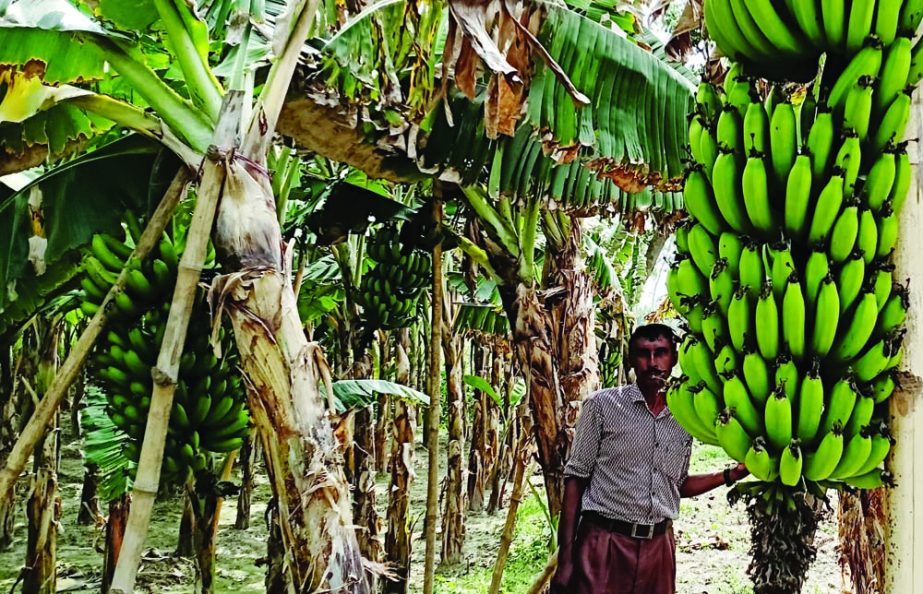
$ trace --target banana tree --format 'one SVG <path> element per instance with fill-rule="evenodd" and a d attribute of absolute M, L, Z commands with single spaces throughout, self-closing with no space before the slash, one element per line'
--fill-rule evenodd
<path fill-rule="evenodd" d="M 308 344 L 301 329 L 271 188 L 265 170 L 280 103 L 317 12 L 317 3 L 291 2 L 274 6 L 268 17 L 276 27 L 253 26 L 264 19 L 263 4 L 216 2 L 203 6 L 159 0 L 126 9 L 117 3 L 98 6 L 106 27 L 62 0 L 51 3 L 26 0 L 4 3 L 0 61 L 24 72 L 27 55 L 13 48 L 31 48 L 28 57 L 38 64 L 42 91 L 54 83 L 70 92 L 54 98 L 161 142 L 192 167 L 202 166 L 195 213 L 162 347 L 128 529 L 113 582 L 113 591 L 131 591 L 159 478 L 164 435 L 191 302 L 208 236 L 215 220 L 215 244 L 229 274 L 215 281 L 213 309 L 230 317 L 251 388 L 249 405 L 264 444 L 274 494 L 278 500 L 288 567 L 298 592 L 327 588 L 366 593 L 364 571 L 351 527 L 348 495 L 338 463 L 324 400 L 318 392 L 317 351 Z M 102 78 L 104 61 L 138 98 L 141 109 L 114 94 L 100 95 L 68 84 Z M 225 53 L 227 76 L 217 76 L 208 58 L 210 29 L 195 8 L 208 8 L 206 16 L 231 14 L 231 26 L 212 39 Z M 247 56 L 257 41 L 274 49 L 273 64 L 255 102 L 253 75 L 256 66 Z M 172 62 L 185 83 L 178 91 L 169 85 L 150 65 Z M 5 468 L 3 496 L 32 444 L 23 443 Z M 150 32 L 155 23 L 170 52 L 138 42 L 132 33 Z M 46 413 L 33 419 L 40 429 L 49 423 Z M 48 101 L 41 101 L 23 119 L 37 115 Z M 261 40 L 259 31 L 268 32 L 271 38 Z M 53 398 L 44 408 L 54 410 Z"/>

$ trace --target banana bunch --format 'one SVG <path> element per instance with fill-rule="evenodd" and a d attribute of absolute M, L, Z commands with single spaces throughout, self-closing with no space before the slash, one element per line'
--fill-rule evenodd
<path fill-rule="evenodd" d="M 887 428 L 887 400 L 895 389 L 908 303 L 907 288 L 894 281 L 891 257 L 897 241 L 898 217 L 907 196 L 913 172 L 904 141 L 913 87 L 923 78 L 923 60 L 910 37 L 923 17 L 923 2 L 854 2 L 836 18 L 837 2 L 706 1 L 706 19 L 723 25 L 712 32 L 725 54 L 745 59 L 732 62 L 723 85 L 701 83 L 688 126 L 690 165 L 684 183 L 684 202 L 689 218 L 676 228 L 677 258 L 668 276 L 668 296 L 690 329 L 678 353 L 683 376 L 672 384 L 666 397 L 676 420 L 701 441 L 721 446 L 764 484 L 762 496 L 778 504 L 793 490 L 822 492 L 829 487 L 871 488 L 886 483 L 889 476 L 881 467 L 893 443 Z M 822 78 L 792 94 L 786 86 L 757 84 L 760 60 L 767 61 L 757 33 L 781 56 L 831 50 L 840 55 L 828 60 Z M 746 13 L 759 29 L 741 21 Z"/>
<path fill-rule="evenodd" d="M 356 294 L 356 302 L 363 308 L 363 318 L 368 328 L 398 328 L 408 326 L 416 316 L 420 294 L 429 286 L 432 263 L 430 255 L 415 249 L 405 254 L 396 227 L 386 226 L 370 239 L 367 250 L 369 256 L 377 264 L 363 275 Z"/>
<path fill-rule="evenodd" d="M 113 423 L 132 438 L 126 447 L 126 457 L 137 463 L 153 387 L 151 369 L 155 364 L 164 334 L 182 243 L 166 234 L 149 261 L 130 272 L 125 289 L 115 298 L 108 333 L 97 342 L 90 366 L 91 375 L 105 388 L 108 404 L 107 411 Z M 212 454 L 233 451 L 241 446 L 249 431 L 249 415 L 240 376 L 235 370 L 237 357 L 231 336 L 219 330 L 224 358 L 219 360 L 212 352 L 208 339 L 211 332 L 208 307 L 201 293 L 196 299 L 181 360 L 162 467 L 165 479 L 182 483 L 189 475 L 212 467 Z M 94 312 L 122 268 L 140 232 L 137 222 L 130 217 L 126 242 L 107 235 L 95 235 L 85 259 L 85 275 L 80 279 L 84 294 L 81 309 L 88 314 Z M 212 256 L 205 266 L 214 265 Z"/>
<path fill-rule="evenodd" d="M 710 36 L 725 56 L 755 68 L 761 75 L 773 80 L 792 80 L 803 82 L 814 77 L 819 56 L 825 52 L 833 60 L 855 56 L 871 38 L 885 46 L 891 46 L 901 35 L 912 39 L 923 17 L 923 3 L 919 0 L 824 0 L 793 1 L 773 0 L 706 0 L 704 10 L 705 22 Z"/>

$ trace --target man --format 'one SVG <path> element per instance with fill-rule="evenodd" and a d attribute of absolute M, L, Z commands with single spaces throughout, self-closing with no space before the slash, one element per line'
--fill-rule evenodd
<path fill-rule="evenodd" d="M 559 523 L 558 567 L 551 585 L 551 594 L 673 594 L 675 590 L 675 544 L 671 524 L 678 514 L 680 497 L 692 497 L 740 479 L 749 474 L 743 465 L 710 474 L 688 476 L 692 439 L 673 418 L 665 403 L 666 381 L 677 362 L 677 340 L 671 328 L 657 323 L 636 328 L 629 341 L 629 358 L 636 375 L 636 384 L 599 391 L 585 401 L 565 474 L 565 495 Z"/>

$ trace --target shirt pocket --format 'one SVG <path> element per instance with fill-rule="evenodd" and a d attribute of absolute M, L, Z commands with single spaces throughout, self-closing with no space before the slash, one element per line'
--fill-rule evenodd
<path fill-rule="evenodd" d="M 679 483 L 683 478 L 686 471 L 692 440 L 685 436 L 675 436 L 668 440 L 666 446 L 663 451 L 663 457 L 661 466 L 666 477 L 675 483 Z"/>

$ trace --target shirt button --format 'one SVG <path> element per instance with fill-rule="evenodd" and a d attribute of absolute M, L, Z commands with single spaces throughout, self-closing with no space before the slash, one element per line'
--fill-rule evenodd
<path fill-rule="evenodd" d="M 654 447 L 656 447 L 654 448 L 659 447 L 659 442 L 655 442 Z"/>

